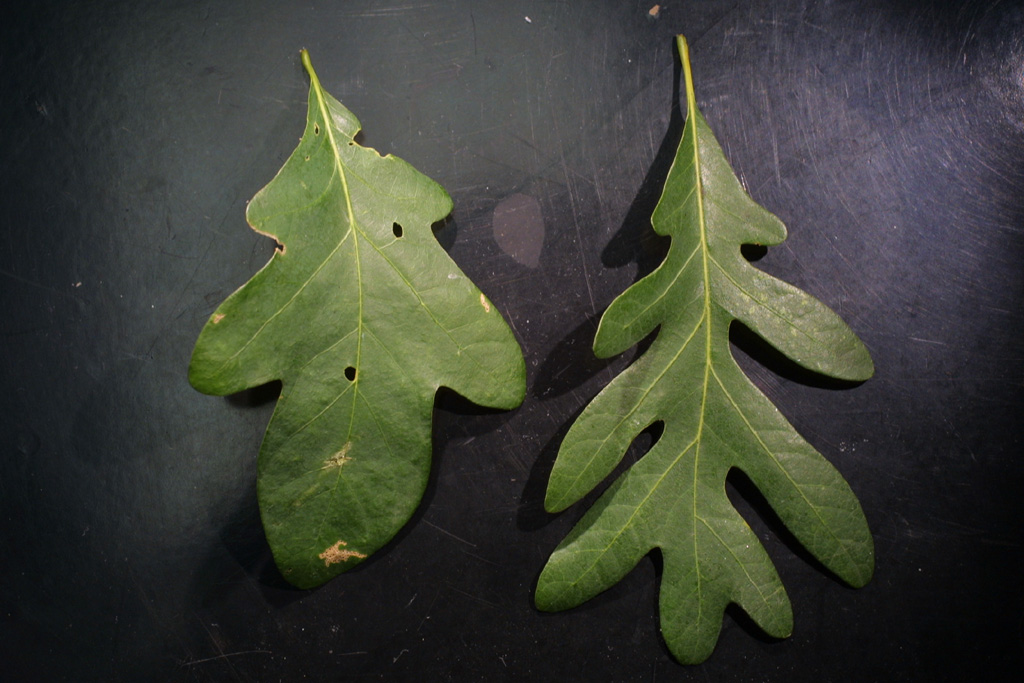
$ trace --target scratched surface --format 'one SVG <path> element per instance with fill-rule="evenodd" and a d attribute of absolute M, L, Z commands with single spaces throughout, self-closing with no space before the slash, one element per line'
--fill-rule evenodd
<path fill-rule="evenodd" d="M 0 10 L 0 387 L 0 660 L 7 680 L 495 680 L 694 681 L 1009 680 L 1024 667 L 1024 471 L 1020 431 L 1024 375 L 1024 8 L 1019 2 L 665 2 L 652 16 L 653 2 L 224 2 L 41 2 Z M 879 372 L 861 387 L 840 391 L 804 379 L 741 339 L 743 365 L 795 426 L 841 470 L 863 503 L 878 548 L 876 579 L 859 592 L 844 588 L 804 559 L 738 490 L 734 497 L 775 560 L 794 606 L 796 631 L 786 642 L 769 642 L 737 614 L 727 615 L 717 650 L 707 664 L 683 669 L 671 660 L 657 633 L 656 562 L 648 557 L 620 584 L 577 610 L 547 616 L 532 608 L 532 587 L 547 556 L 584 508 L 549 517 L 539 504 L 558 442 L 584 404 L 635 355 L 599 362 L 588 350 L 598 317 L 610 301 L 665 253 L 648 222 L 681 128 L 672 35 L 683 32 L 692 45 L 698 102 L 752 196 L 787 222 L 791 237 L 759 260 L 759 266 L 825 300 L 871 348 Z M 395 541 L 365 565 L 312 592 L 289 590 L 274 570 L 255 508 L 255 456 L 272 406 L 273 388 L 220 400 L 195 393 L 185 379 L 194 338 L 212 309 L 265 262 L 274 245 L 245 227 L 244 204 L 279 168 L 302 132 L 307 82 L 298 59 L 309 48 L 326 88 L 361 118 L 366 145 L 397 154 L 446 187 L 455 201 L 453 217 L 437 237 L 508 318 L 526 354 L 529 388 L 525 405 L 509 413 L 482 411 L 447 393 L 436 409 L 434 473 L 419 512 Z"/>

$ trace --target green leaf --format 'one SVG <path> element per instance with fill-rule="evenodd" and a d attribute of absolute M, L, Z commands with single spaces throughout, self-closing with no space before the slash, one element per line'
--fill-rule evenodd
<path fill-rule="evenodd" d="M 673 655 L 686 664 L 702 662 L 713 651 L 727 604 L 738 604 L 768 635 L 785 638 L 792 630 L 792 611 L 781 581 L 761 544 L 726 496 L 726 477 L 733 467 L 745 472 L 798 541 L 830 570 L 851 586 L 864 586 L 873 572 L 873 543 L 859 503 L 839 473 L 803 439 L 739 368 L 730 351 L 729 327 L 737 319 L 804 368 L 845 380 L 866 380 L 874 371 L 867 349 L 837 315 L 813 297 L 754 268 L 741 254 L 741 244 L 775 245 L 787 236 L 783 224 L 746 194 L 696 105 L 686 41 L 681 35 L 677 40 L 685 74 L 688 122 L 652 222 L 656 232 L 672 237 L 669 252 L 661 265 L 614 300 L 602 317 L 593 347 L 598 357 L 621 353 L 661 326 L 649 350 L 617 377 L 586 408 L 565 437 L 551 474 L 545 504 L 552 513 L 572 505 L 610 474 L 638 433 L 657 422 L 664 426 L 656 445 L 612 484 L 554 552 L 539 577 L 535 600 L 542 610 L 562 610 L 578 605 L 618 582 L 651 550 L 659 547 L 664 561 L 659 603 L 662 633 Z"/>
<path fill-rule="evenodd" d="M 284 385 L 259 453 L 258 496 L 265 533 L 284 577 L 298 587 L 313 587 L 360 563 L 392 538 L 413 514 L 427 483 L 431 454 L 432 409 L 436 392 L 442 384 L 483 406 L 510 409 L 520 404 L 525 394 L 525 367 L 521 350 L 499 312 L 450 259 L 432 234 L 432 224 L 448 216 L 453 204 L 444 189 L 395 156 L 383 156 L 354 142 L 360 126 L 355 116 L 323 89 L 304 49 L 301 57 L 311 80 L 306 127 L 299 145 L 276 176 L 248 205 L 247 220 L 257 232 L 273 237 L 280 246 L 266 266 L 218 308 L 199 335 L 188 374 L 193 387 L 208 394 L 225 395 L 279 379 Z"/>

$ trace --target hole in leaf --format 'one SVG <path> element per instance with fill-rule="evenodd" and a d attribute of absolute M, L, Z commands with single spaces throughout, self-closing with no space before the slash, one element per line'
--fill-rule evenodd
<path fill-rule="evenodd" d="M 314 122 L 314 126 L 313 130 L 315 135 L 319 135 L 320 131 L 320 128 L 318 123 Z"/>
<path fill-rule="evenodd" d="M 348 366 L 344 372 L 346 379 L 350 381 L 354 381 L 357 375 L 356 368 L 352 366 Z"/>
<path fill-rule="evenodd" d="M 750 262 L 756 262 L 765 256 L 768 250 L 767 246 L 756 244 L 741 244 L 741 253 L 746 260 Z"/>
<path fill-rule="evenodd" d="M 399 223 L 395 222 L 393 225 L 393 233 L 397 239 L 403 236 L 404 229 Z"/>

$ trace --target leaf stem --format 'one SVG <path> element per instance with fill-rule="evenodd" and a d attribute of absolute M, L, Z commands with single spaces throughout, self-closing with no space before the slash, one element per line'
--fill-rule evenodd
<path fill-rule="evenodd" d="M 320 84 L 317 76 L 313 68 L 308 50 L 304 48 L 300 50 L 301 59 L 302 63 L 318 91 L 320 90 Z"/>
<path fill-rule="evenodd" d="M 676 37 L 677 43 L 677 47 L 681 58 L 684 75 L 687 105 L 687 116 L 690 117 L 696 109 L 696 105 L 689 51 L 688 44 L 685 36 L 680 34 Z"/>

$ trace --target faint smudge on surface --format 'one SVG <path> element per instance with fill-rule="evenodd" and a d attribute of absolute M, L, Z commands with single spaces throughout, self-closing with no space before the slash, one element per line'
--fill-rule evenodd
<path fill-rule="evenodd" d="M 503 199 L 494 209 L 492 224 L 494 238 L 500 248 L 517 262 L 533 269 L 538 266 L 545 235 L 545 227 L 540 205 L 534 197 L 518 193 Z"/>

